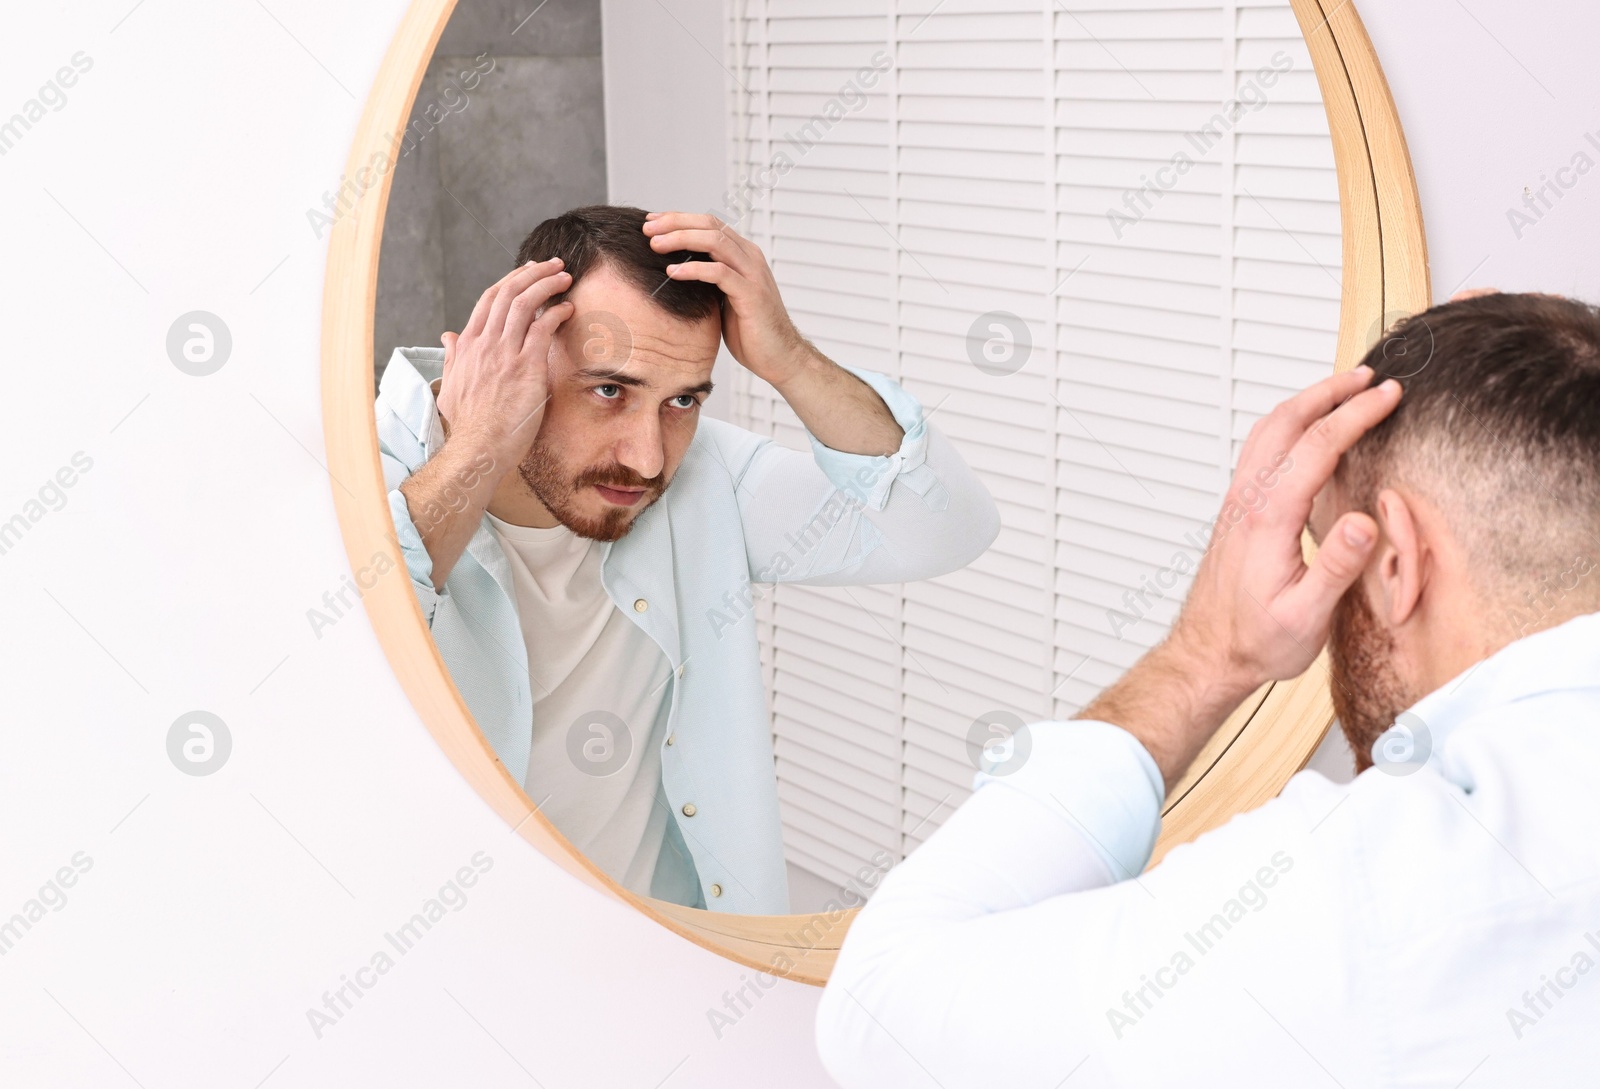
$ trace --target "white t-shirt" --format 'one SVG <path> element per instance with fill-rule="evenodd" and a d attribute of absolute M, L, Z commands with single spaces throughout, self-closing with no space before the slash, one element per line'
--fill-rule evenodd
<path fill-rule="evenodd" d="M 699 882 L 693 863 L 677 834 L 662 787 L 660 748 L 666 737 L 672 668 L 658 644 L 610 601 L 600 579 L 600 548 L 563 526 L 541 528 L 512 525 L 490 514 L 487 518 L 507 557 L 526 646 L 533 701 L 531 750 L 523 788 L 568 840 L 599 867 L 632 892 L 693 905 L 699 897 Z"/>

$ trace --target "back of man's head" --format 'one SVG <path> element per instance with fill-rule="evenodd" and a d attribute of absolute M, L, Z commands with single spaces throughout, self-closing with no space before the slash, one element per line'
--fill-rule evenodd
<path fill-rule="evenodd" d="M 1479 596 L 1485 604 L 1507 606 L 1507 618 L 1520 617 L 1521 631 L 1544 626 L 1527 609 L 1546 607 L 1567 615 L 1600 609 L 1600 574 L 1588 575 L 1600 560 L 1600 309 L 1559 295 L 1494 293 L 1438 306 L 1406 319 L 1374 346 L 1363 361 L 1374 369 L 1374 384 L 1395 376 L 1405 389 L 1397 409 L 1346 453 L 1334 478 L 1352 508 L 1374 513 L 1378 493 L 1387 487 L 1405 486 L 1433 501 L 1466 553 Z"/>
<path fill-rule="evenodd" d="M 670 279 L 665 270 L 669 264 L 706 259 L 706 255 L 691 251 L 655 252 L 643 230 L 647 213 L 642 209 L 627 206 L 594 205 L 575 208 L 541 223 L 523 240 L 517 255 L 517 265 L 560 257 L 575 287 L 587 273 L 604 264 L 670 315 L 692 323 L 720 314 L 722 289 L 708 282 Z M 560 295 L 550 301 L 559 302 L 566 296 Z"/>

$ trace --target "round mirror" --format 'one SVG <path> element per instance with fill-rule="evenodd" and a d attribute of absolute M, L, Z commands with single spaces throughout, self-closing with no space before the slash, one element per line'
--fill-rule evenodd
<path fill-rule="evenodd" d="M 1070 717 L 1164 635 L 1210 538 L 1239 445 L 1253 420 L 1333 367 L 1351 367 L 1388 321 L 1427 305 L 1426 255 L 1409 161 L 1382 75 L 1352 4 L 1298 0 L 1187 11 L 1091 10 L 1057 4 L 1026 14 L 971 13 L 931 3 L 871 12 L 744 0 L 724 10 L 719 55 L 728 94 L 683 126 L 722 133 L 729 176 L 700 206 L 761 252 L 797 330 L 866 389 L 868 409 L 894 416 L 903 446 L 887 458 L 818 441 L 846 412 L 820 413 L 717 346 L 704 321 L 594 263 L 571 289 L 577 339 L 551 349 L 571 374 L 598 366 L 675 413 L 681 391 L 638 374 L 702 369 L 716 381 L 687 426 L 675 473 L 616 539 L 575 515 L 546 526 L 514 502 L 476 514 L 443 586 L 419 576 L 419 547 L 479 485 L 472 472 L 423 495 L 407 484 L 444 448 L 440 333 L 465 330 L 481 293 L 521 261 L 554 255 L 540 225 L 579 207 L 630 202 L 606 186 L 601 50 L 627 48 L 625 19 L 601 41 L 599 2 L 522 11 L 485 0 L 415 0 L 375 82 L 331 221 L 324 338 L 325 420 L 336 504 L 353 566 L 387 563 L 363 598 L 384 648 L 425 723 L 476 790 L 527 839 L 575 874 L 703 945 L 771 974 L 822 982 L 856 905 L 968 795 L 975 768 L 1027 760 L 1027 721 Z M 1332 718 L 1321 659 L 1302 679 L 1265 687 L 1239 708 L 1169 798 L 1157 855 L 1273 795 L 1316 749 Z M 497 462 L 500 498 L 541 478 Z M 832 502 L 826 546 L 806 531 Z M 839 466 L 868 473 L 853 497 Z"/>

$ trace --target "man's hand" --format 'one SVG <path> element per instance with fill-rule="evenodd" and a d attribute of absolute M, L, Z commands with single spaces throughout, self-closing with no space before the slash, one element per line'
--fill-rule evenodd
<path fill-rule="evenodd" d="M 742 365 L 775 388 L 819 442 L 841 452 L 887 456 L 899 449 L 904 433 L 887 406 L 868 385 L 817 351 L 795 328 L 782 301 L 777 283 L 760 248 L 710 214 L 649 213 L 643 229 L 656 252 L 694 251 L 707 254 L 712 260 L 684 262 L 667 266 L 668 277 L 678 280 L 698 280 L 718 285 L 726 299 L 722 316 L 722 334 L 731 354 Z"/>
<path fill-rule="evenodd" d="M 688 261 L 668 266 L 667 274 L 675 280 L 697 280 L 717 284 L 727 298 L 722 321 L 723 337 L 731 354 L 743 366 L 778 388 L 811 364 L 814 351 L 795 328 L 782 301 L 777 283 L 760 248 L 713 215 L 676 212 L 651 213 L 643 228 L 655 252 L 693 251 L 708 254 L 710 261 Z"/>
<path fill-rule="evenodd" d="M 1236 474 L 1187 598 L 1169 636 L 1076 717 L 1113 722 L 1137 736 L 1157 761 L 1170 790 L 1226 716 L 1261 683 L 1295 677 L 1310 666 L 1326 641 L 1334 606 L 1365 566 L 1376 539 L 1377 525 L 1366 513 L 1347 512 L 1329 528 L 1312 563 L 1305 563 L 1300 540 L 1315 497 L 1333 474 L 1343 453 L 1398 405 L 1401 387 L 1392 379 L 1368 389 L 1372 371 L 1363 367 L 1323 380 L 1282 403 L 1255 424 L 1242 450 Z"/>
<path fill-rule="evenodd" d="M 524 457 L 538 433 L 548 392 L 548 354 L 555 331 L 573 312 L 569 302 L 546 306 L 550 297 L 568 289 L 571 278 L 556 259 L 518 267 L 488 289 L 480 298 L 462 334 L 442 334 L 446 355 L 437 403 L 448 441 L 400 486 L 412 520 L 429 555 L 433 585 L 442 592 L 449 573 L 477 529 L 500 480 Z"/>
<path fill-rule="evenodd" d="M 544 307 L 551 297 L 569 288 L 571 280 L 558 257 L 539 263 L 532 262 L 514 269 L 482 294 L 460 336 L 447 332 L 440 338 L 447 350 L 437 404 L 449 434 L 460 435 L 486 451 L 507 468 L 521 460 L 537 434 L 548 392 L 548 355 L 554 332 L 572 312 L 571 302 Z"/>
<path fill-rule="evenodd" d="M 1192 652 L 1209 655 L 1217 669 L 1249 690 L 1266 681 L 1293 678 L 1308 668 L 1325 642 L 1334 605 L 1360 573 L 1377 535 L 1376 521 L 1361 512 L 1347 512 L 1330 529 L 1311 564 L 1304 562 L 1300 538 L 1317 494 L 1332 476 L 1343 453 L 1398 404 L 1400 387 L 1392 378 L 1376 388 L 1366 388 L 1372 372 L 1362 368 L 1326 379 L 1278 405 L 1251 429 L 1207 551 L 1173 631 L 1173 639 L 1186 641 Z"/>

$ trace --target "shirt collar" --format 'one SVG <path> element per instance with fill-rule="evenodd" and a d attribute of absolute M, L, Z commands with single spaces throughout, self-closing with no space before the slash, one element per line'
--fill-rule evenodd
<path fill-rule="evenodd" d="M 1465 670 L 1412 705 L 1373 745 L 1370 755 L 1379 766 L 1417 764 L 1440 752 L 1461 725 L 1513 702 L 1547 692 L 1600 685 L 1600 612 L 1579 615 L 1561 624 L 1518 639 Z"/>

